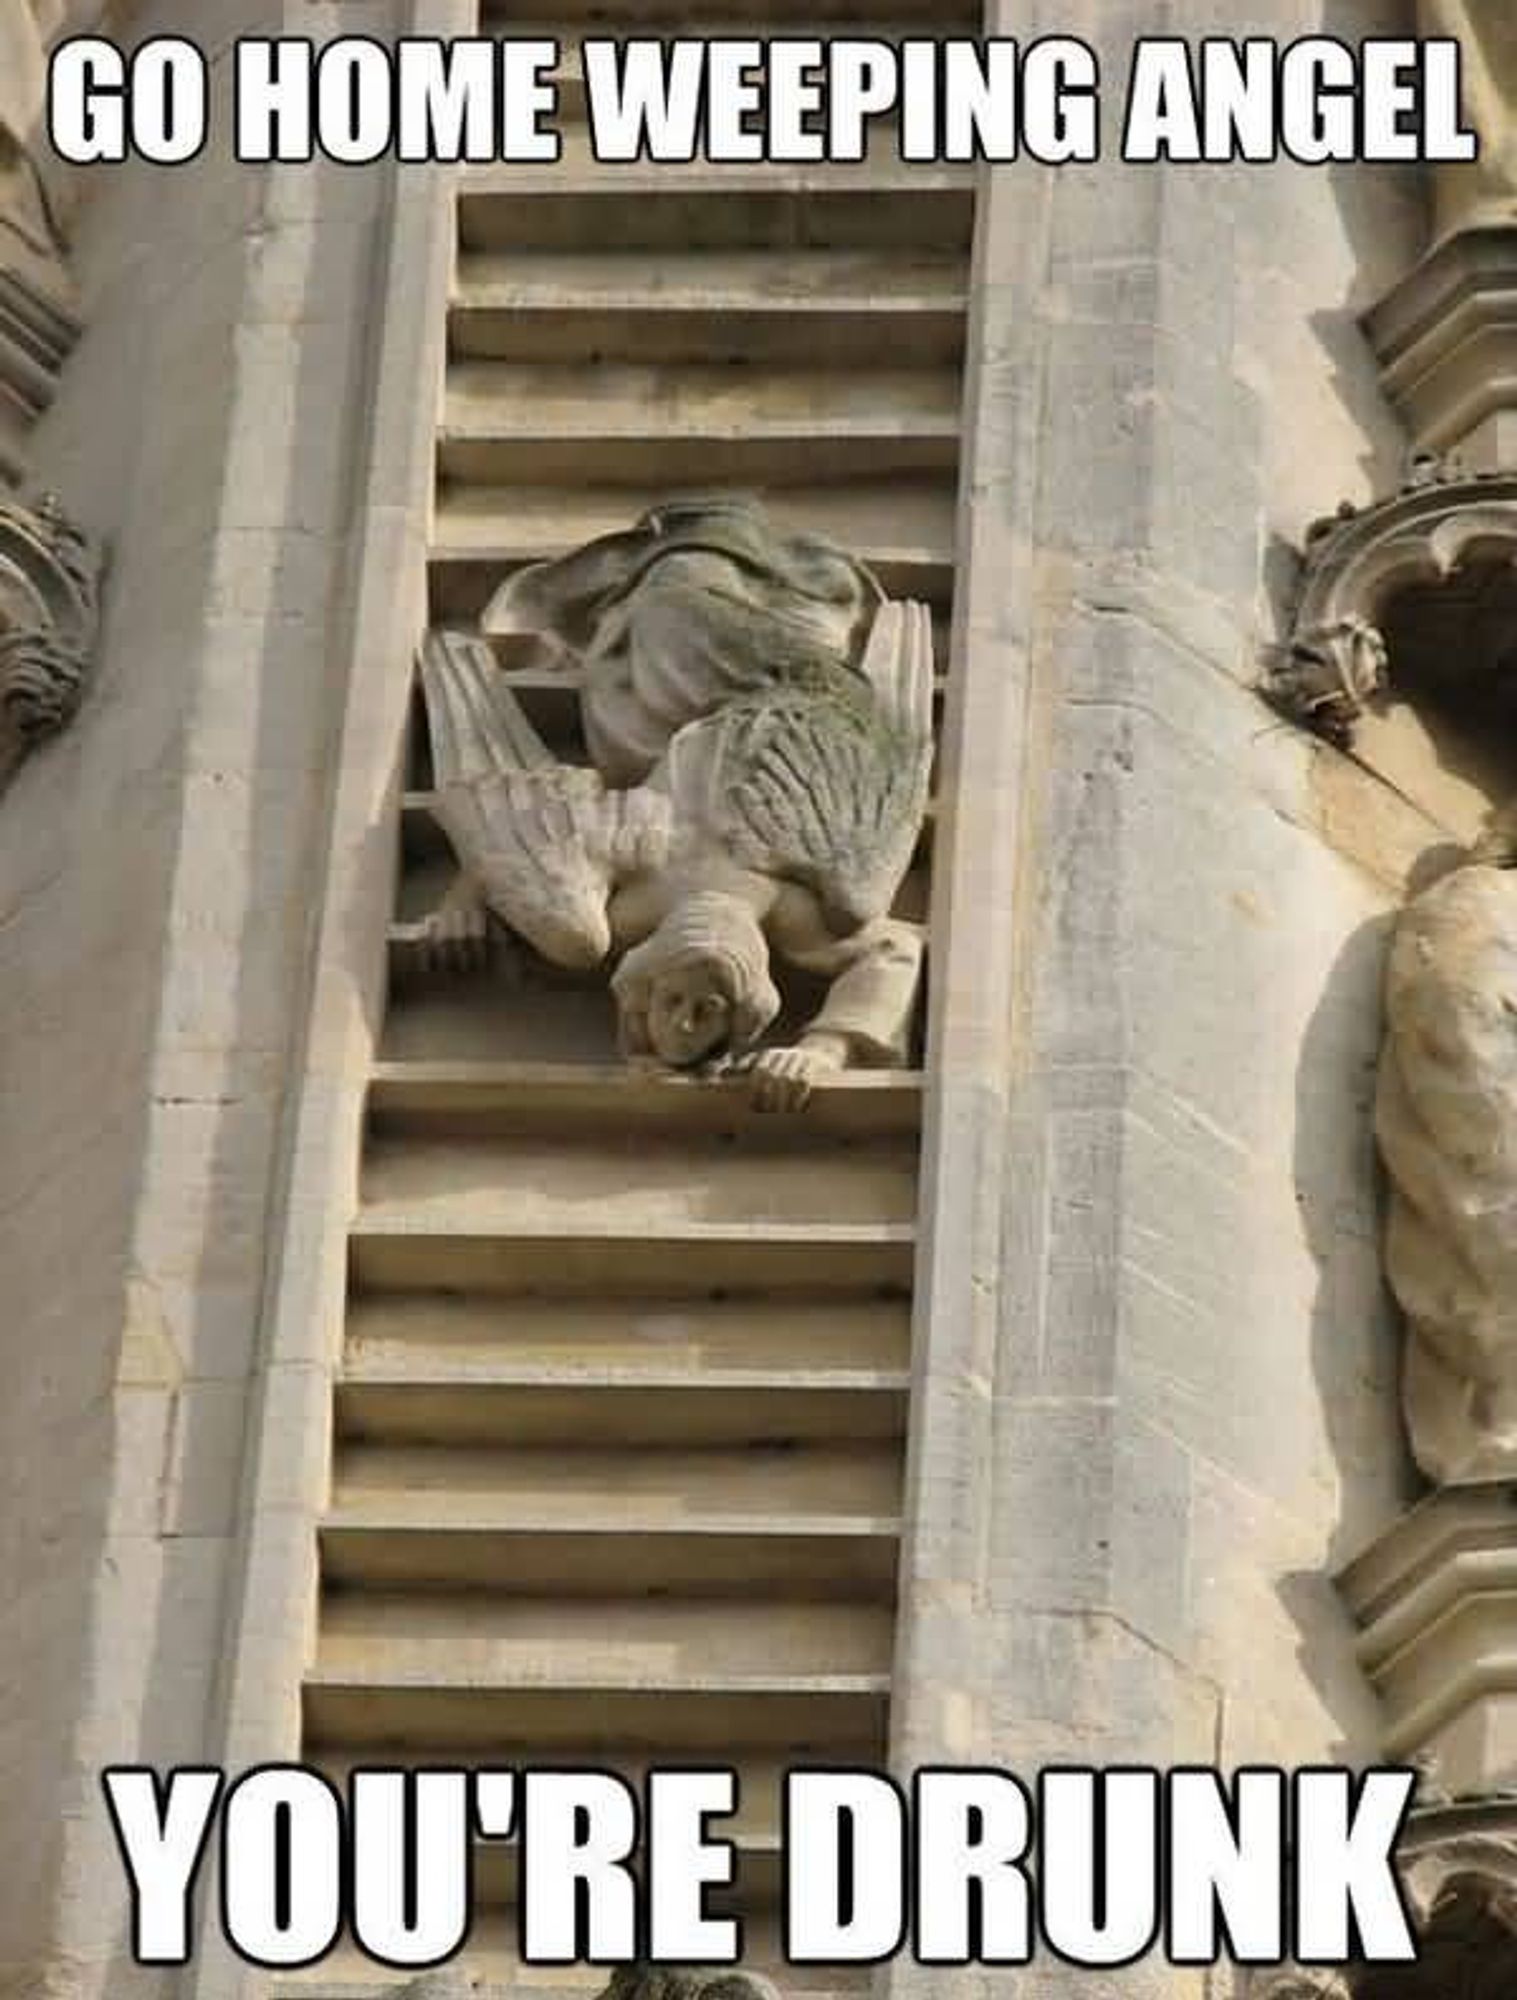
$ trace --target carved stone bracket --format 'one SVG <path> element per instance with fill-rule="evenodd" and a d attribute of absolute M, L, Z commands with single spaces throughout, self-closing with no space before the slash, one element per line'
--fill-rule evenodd
<path fill-rule="evenodd" d="M 1391 596 L 1409 586 L 1444 582 L 1473 560 L 1517 563 L 1517 474 L 1467 474 L 1456 462 L 1421 456 L 1414 460 L 1407 480 L 1395 496 L 1360 510 L 1346 504 L 1308 529 L 1300 588 L 1288 637 L 1267 663 L 1260 691 L 1291 720 L 1346 749 L 1352 741 L 1355 723 L 1377 694 L 1395 694 L 1395 668 L 1379 625 Z"/>
<path fill-rule="evenodd" d="M 1454 1994 L 1473 2000 L 1508 2000 L 1517 1979 L 1517 1804 L 1503 1798 L 1421 1808 L 1410 1817 L 1401 1847 L 1400 1874 L 1408 1912 L 1419 1942 L 1417 1963 L 1328 1967 L 1280 1966 L 1256 1971 L 1247 1983 L 1247 2000 L 1447 2000 Z"/>
<path fill-rule="evenodd" d="M 15 503 L 0 503 L 0 792 L 31 749 L 71 721 L 84 695 L 98 627 L 99 552 L 84 533 L 67 520 L 54 502 L 46 500 L 33 510 Z"/>
<path fill-rule="evenodd" d="M 1247 1988 L 1248 2000 L 1353 2000 L 1353 1989 L 1344 1973 L 1332 1968 L 1309 1969 L 1296 1966 L 1281 1966 L 1256 1974 Z"/>
<path fill-rule="evenodd" d="M 1416 1761 L 1426 1774 L 1424 1786 L 1448 1799 L 1510 1796 L 1517 1783 L 1517 1690 L 1509 1665 L 1517 1653 L 1517 1514 L 1511 1482 L 1445 1487 L 1430 1495 L 1378 1537 L 1336 1579 L 1338 1590 L 1359 1631 L 1357 1657 L 1384 1705 L 1384 1753 L 1393 1760 Z M 1517 1844 L 1517 1808 L 1507 1807 L 1514 1817 L 1503 1836 Z"/>
<path fill-rule="evenodd" d="M 763 1975 L 735 1966 L 691 1966 L 669 1967 L 635 1963 L 616 1968 L 596 2000 L 781 2000 L 777 1987 Z M 486 2000 L 502 1988 L 481 1984 L 455 1963 L 388 1988 L 385 2000 Z"/>

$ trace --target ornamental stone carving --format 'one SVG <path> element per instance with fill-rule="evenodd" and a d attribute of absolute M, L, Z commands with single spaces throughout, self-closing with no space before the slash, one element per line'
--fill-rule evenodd
<path fill-rule="evenodd" d="M 1354 2000 L 1354 1990 L 1346 1974 L 1331 1968 L 1309 1969 L 1284 1965 L 1253 1976 L 1247 1990 L 1249 2000 Z"/>
<path fill-rule="evenodd" d="M 669 1967 L 635 1963 L 616 1968 L 596 2000 L 780 2000 L 779 1991 L 769 1979 L 735 1966 L 691 1966 Z M 462 1969 L 452 1964 L 389 1989 L 390 2000 L 474 2000 L 476 1985 Z"/>
<path fill-rule="evenodd" d="M 779 1991 L 767 1977 L 732 1966 L 698 1967 L 670 1967 L 636 1963 L 617 1968 L 598 2000 L 780 2000 Z"/>
<path fill-rule="evenodd" d="M 1391 598 L 1408 587 L 1438 585 L 1475 561 L 1517 562 L 1517 475 L 1468 475 L 1456 461 L 1423 454 L 1415 458 L 1399 492 L 1363 510 L 1346 504 L 1308 529 L 1296 602 L 1285 642 L 1271 651 L 1260 688 L 1268 700 L 1293 721 L 1345 749 L 1353 746 L 1356 724 L 1375 700 L 1397 698 L 1396 663 L 1389 653 L 1380 623 Z"/>
<path fill-rule="evenodd" d="M 51 401 L 62 366 L 80 333 L 75 288 L 65 259 L 69 179 L 44 142 L 47 51 L 59 39 L 94 28 L 106 11 L 105 0 L 0 0 L 0 479 L 13 484 L 20 479 L 25 434 Z"/>
<path fill-rule="evenodd" d="M 99 556 L 89 539 L 66 519 L 56 504 L 47 500 L 35 509 L 0 501 L 0 793 L 32 748 L 64 727 L 77 710 L 85 690 L 96 636 Z"/>
<path fill-rule="evenodd" d="M 578 675 L 588 765 L 556 761 L 535 732 L 482 637 L 435 633 L 421 662 L 436 782 L 432 808 L 462 868 L 430 931 L 448 954 L 497 919 L 557 966 L 584 971 L 610 964 L 623 1055 L 680 1070 L 744 1067 L 760 1109 L 799 1107 L 819 1077 L 848 1065 L 893 1066 L 905 1062 L 923 949 L 919 929 L 890 915 L 924 822 L 931 754 L 932 646 L 926 607 L 889 600 L 864 566 L 829 543 L 779 533 L 752 502 L 674 504 L 557 562 L 532 566 L 510 580 L 484 615 L 487 632 L 536 635 Z M 782 1009 L 772 959 L 827 982 L 822 1008 L 790 1043 L 760 1046 Z"/>
<path fill-rule="evenodd" d="M 1404 1836 L 1399 1870 L 1405 1903 L 1419 1942 L 1417 1961 L 1337 1967 L 1282 1966 L 1253 1972 L 1246 1987 L 1247 2000 L 1455 2000 L 1508 2000 L 1517 1987 L 1517 1847 L 1508 1828 L 1512 1807 L 1503 1801 L 1413 1813 Z"/>
<path fill-rule="evenodd" d="M 1408 1325 L 1403 1399 L 1414 1453 L 1424 1473 L 1441 1484 L 1517 1473 L 1517 811 L 1501 811 L 1461 866 L 1412 899 L 1398 921 L 1387 966 L 1385 1039 L 1377 1092 L 1376 1131 L 1390 1186 L 1385 1269 Z"/>

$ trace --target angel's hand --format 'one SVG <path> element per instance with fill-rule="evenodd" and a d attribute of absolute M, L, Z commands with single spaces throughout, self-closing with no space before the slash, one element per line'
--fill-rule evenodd
<path fill-rule="evenodd" d="M 751 1054 L 735 1055 L 729 1052 L 724 1052 L 710 1058 L 701 1064 L 698 1072 L 702 1079 L 713 1081 L 721 1081 L 748 1074 L 751 1070 L 755 1059 Z"/>
<path fill-rule="evenodd" d="M 825 1034 L 804 1037 L 799 1044 L 760 1051 L 751 1063 L 751 1101 L 758 1111 L 792 1112 L 804 1108 L 818 1079 L 845 1067 L 849 1046 L 841 1036 Z"/>

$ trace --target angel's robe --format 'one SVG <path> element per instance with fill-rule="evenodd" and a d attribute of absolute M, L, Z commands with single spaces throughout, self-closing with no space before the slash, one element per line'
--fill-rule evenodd
<path fill-rule="evenodd" d="M 1459 868 L 1413 899 L 1399 920 L 1387 968 L 1387 1032 L 1377 1087 L 1376 1131 L 1389 1182 L 1385 1271 L 1408 1324 L 1403 1396 L 1415 1457 L 1434 1481 L 1514 1476 L 1517 1467 L 1517 869 L 1476 863 Z"/>
<path fill-rule="evenodd" d="M 544 634 L 573 659 L 582 674 L 581 709 L 589 754 L 608 784 L 624 786 L 644 780 L 683 725 L 773 681 L 820 668 L 856 669 L 870 621 L 884 594 L 868 570 L 845 552 L 817 538 L 778 534 L 751 502 L 715 500 L 676 504 L 655 510 L 626 533 L 604 537 L 558 562 L 534 565 L 507 581 L 484 616 L 485 632 Z"/>
<path fill-rule="evenodd" d="M 886 918 L 841 943 L 810 951 L 791 950 L 785 955 L 802 969 L 831 979 L 819 1013 L 807 1023 L 806 1033 L 838 1033 L 848 1042 L 850 1064 L 860 1067 L 897 1068 L 907 1065 L 923 951 L 922 935 L 917 926 Z"/>

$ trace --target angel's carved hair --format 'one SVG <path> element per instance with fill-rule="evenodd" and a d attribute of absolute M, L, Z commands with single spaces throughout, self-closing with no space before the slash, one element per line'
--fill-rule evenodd
<path fill-rule="evenodd" d="M 780 1010 L 780 998 L 769 974 L 769 946 L 751 909 L 734 897 L 709 892 L 686 897 L 643 942 L 626 952 L 611 981 L 618 1008 L 621 1050 L 628 1057 L 653 1054 L 647 1019 L 656 979 L 697 963 L 712 973 L 732 1004 L 732 1024 L 727 1051 L 738 1054 L 754 1046 Z"/>

